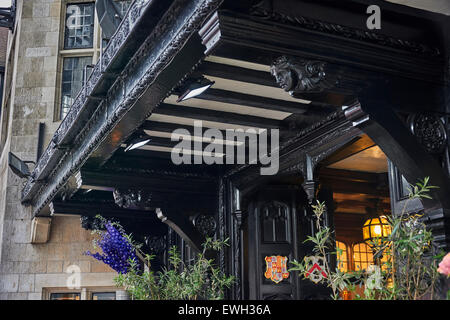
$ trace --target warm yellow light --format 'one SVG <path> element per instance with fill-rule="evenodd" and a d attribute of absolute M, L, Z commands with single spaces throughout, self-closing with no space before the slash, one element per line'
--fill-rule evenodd
<path fill-rule="evenodd" d="M 378 236 L 378 237 L 382 235 L 381 228 L 381 226 L 379 225 L 375 225 L 373 231 L 374 231 L 374 235 Z"/>
<path fill-rule="evenodd" d="M 380 238 L 384 238 L 388 237 L 391 232 L 391 228 L 385 216 L 379 216 L 381 217 L 371 218 L 366 221 L 363 226 L 363 238 L 366 243 L 368 243 L 379 240 Z"/>

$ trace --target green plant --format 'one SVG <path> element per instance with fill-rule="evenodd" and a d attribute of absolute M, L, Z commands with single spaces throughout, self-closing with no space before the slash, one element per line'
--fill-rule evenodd
<path fill-rule="evenodd" d="M 320 258 L 323 263 L 322 269 L 326 276 L 322 278 L 319 282 L 326 285 L 332 289 L 332 299 L 339 299 L 339 292 L 350 285 L 351 274 L 342 272 L 337 268 L 334 270 L 331 269 L 327 258 L 328 253 L 333 254 L 338 254 L 339 251 L 330 251 L 335 246 L 332 239 L 332 232 L 329 227 L 322 226 L 322 217 L 326 209 L 325 203 L 316 201 L 316 204 L 312 206 L 315 217 L 317 232 L 312 236 L 307 236 L 307 239 L 303 242 L 313 242 L 313 253 L 317 254 L 314 256 L 305 256 L 302 262 L 294 260 L 290 263 L 294 266 L 288 270 L 291 271 L 299 271 L 299 275 L 307 280 L 308 278 L 310 267 L 310 258 Z"/>
<path fill-rule="evenodd" d="M 234 281 L 234 276 L 227 276 L 221 272 L 219 268 L 215 266 L 213 259 L 207 259 L 205 255 L 208 250 L 220 250 L 227 244 L 227 240 L 223 241 L 219 241 L 207 238 L 203 246 L 203 251 L 199 253 L 193 264 L 185 264 L 182 260 L 176 246 L 169 248 L 169 268 L 164 268 L 163 271 L 155 273 L 151 269 L 151 262 L 154 256 L 150 255 L 145 255 L 141 252 L 137 255 L 144 261 L 147 266 L 143 272 L 135 261 L 130 261 L 130 270 L 126 273 L 119 274 L 114 280 L 118 286 L 124 287 L 131 295 L 134 300 L 216 300 L 223 299 L 225 289 L 230 287 Z"/>
<path fill-rule="evenodd" d="M 366 289 L 366 295 L 380 299 L 411 300 L 426 298 L 433 299 L 435 291 L 435 284 L 438 277 L 437 266 L 438 262 L 442 257 L 442 253 L 438 253 L 436 249 L 433 245 L 433 236 L 432 231 L 428 230 L 422 218 L 423 215 L 416 213 L 407 213 L 406 210 L 408 202 L 413 199 L 431 199 L 428 193 L 433 189 L 438 187 L 429 185 L 429 179 L 427 176 L 425 179 L 410 187 L 408 197 L 401 214 L 397 216 L 390 216 L 388 219 L 392 232 L 387 238 L 378 243 L 371 243 L 375 250 L 375 259 L 380 259 L 384 254 L 393 257 L 391 261 L 387 261 L 381 264 L 382 272 L 381 284 L 379 287 Z"/>
<path fill-rule="evenodd" d="M 425 294 L 431 300 L 434 296 L 434 288 L 438 276 L 437 264 L 444 254 L 437 254 L 433 246 L 433 236 L 431 231 L 427 229 L 419 214 L 407 214 L 406 210 L 408 202 L 413 199 L 431 198 L 428 194 L 435 186 L 428 185 L 429 181 L 428 177 L 409 188 L 409 194 L 402 213 L 398 216 L 391 216 L 387 218 L 392 231 L 388 237 L 377 241 L 370 244 L 374 250 L 374 258 L 378 264 L 365 271 L 343 273 L 336 267 L 333 271 L 330 267 L 327 259 L 328 255 L 339 255 L 341 250 L 332 251 L 335 245 L 332 239 L 332 231 L 327 227 L 322 227 L 321 218 L 326 209 L 325 204 L 318 201 L 312 206 L 316 221 L 317 231 L 314 236 L 308 236 L 305 241 L 314 243 L 313 253 L 324 261 L 323 270 L 327 276 L 322 278 L 320 282 L 331 288 L 333 299 L 340 299 L 339 292 L 344 289 L 353 292 L 356 299 L 414 300 L 424 298 Z M 292 261 L 293 266 L 290 270 L 299 272 L 302 277 L 308 279 L 310 265 L 308 263 L 310 257 L 305 257 L 302 262 Z M 356 290 L 356 285 L 364 286 L 364 295 L 357 295 Z M 392 259 L 384 259 L 381 263 L 383 255 Z"/>

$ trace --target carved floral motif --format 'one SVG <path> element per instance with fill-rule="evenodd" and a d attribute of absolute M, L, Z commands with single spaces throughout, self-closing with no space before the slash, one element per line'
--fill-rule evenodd
<path fill-rule="evenodd" d="M 410 117 L 409 120 L 410 128 L 412 132 L 416 137 L 419 142 L 426 150 L 428 152 L 432 154 L 438 154 L 442 153 L 445 149 L 447 141 L 447 136 L 445 127 L 442 121 L 438 116 L 430 114 L 425 114 L 416 114 Z"/>
<path fill-rule="evenodd" d="M 214 234 L 216 230 L 217 226 L 217 224 L 213 216 L 201 214 L 197 216 L 194 220 L 194 224 L 195 226 L 202 235 L 212 237 Z"/>

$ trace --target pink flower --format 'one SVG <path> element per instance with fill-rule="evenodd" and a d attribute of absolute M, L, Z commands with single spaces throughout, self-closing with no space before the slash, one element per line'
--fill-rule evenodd
<path fill-rule="evenodd" d="M 447 254 L 440 263 L 439 266 L 439 268 L 437 270 L 438 272 L 445 275 L 450 276 L 450 253 L 447 253 Z"/>

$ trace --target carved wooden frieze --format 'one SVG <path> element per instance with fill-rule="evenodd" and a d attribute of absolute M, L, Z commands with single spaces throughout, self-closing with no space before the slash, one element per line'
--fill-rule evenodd
<path fill-rule="evenodd" d="M 443 153 L 446 147 L 447 141 L 447 135 L 445 126 L 439 116 L 431 114 L 419 113 L 421 114 L 415 114 L 409 117 L 408 121 L 409 123 L 411 132 L 413 133 L 419 142 L 425 149 L 428 153 L 433 154 L 439 154 Z"/>
<path fill-rule="evenodd" d="M 325 21 L 318 20 L 303 16 L 293 16 L 274 10 L 273 0 L 262 0 L 254 4 L 250 10 L 250 15 L 260 18 L 301 27 L 311 30 L 339 36 L 346 38 L 372 43 L 384 46 L 403 50 L 427 56 L 436 57 L 442 55 L 441 49 L 420 43 L 403 39 L 399 39 L 376 32 L 349 27 L 342 25 Z"/>
<path fill-rule="evenodd" d="M 119 26 L 117 31 L 109 42 L 102 55 L 100 60 L 94 67 L 85 84 L 76 97 L 68 113 L 59 126 L 47 148 L 43 153 L 34 170 L 34 176 L 38 179 L 47 174 L 49 169 L 54 169 L 49 167 L 50 158 L 59 156 L 62 152 L 58 151 L 59 146 L 66 143 L 75 135 L 86 130 L 76 130 L 75 122 L 80 119 L 80 114 L 85 111 L 88 98 L 103 77 L 105 72 L 113 59 L 122 47 L 132 30 L 132 28 L 140 18 L 145 8 L 149 5 L 150 0 L 140 0 L 132 3 L 131 8 L 128 13 Z M 33 181 L 29 180 L 22 191 L 22 198 L 25 198 L 30 192 L 33 186 Z"/>
<path fill-rule="evenodd" d="M 161 235 L 163 236 L 153 236 L 145 237 L 144 241 L 148 248 L 152 254 L 159 254 L 165 251 L 166 249 L 167 240 L 165 235 Z"/>
<path fill-rule="evenodd" d="M 297 97 L 297 94 L 308 93 L 319 93 L 331 88 L 336 84 L 336 79 L 333 81 L 325 71 L 326 62 L 312 61 L 285 56 L 281 56 L 274 61 L 271 66 L 271 73 L 275 78 L 280 87 L 294 97 Z"/>
<path fill-rule="evenodd" d="M 55 134 L 55 140 L 51 142 L 36 166 L 36 182 L 30 178 L 22 191 L 22 202 L 31 204 L 34 208 L 32 212 L 37 213 L 52 199 L 68 180 L 85 162 L 124 115 L 155 80 L 164 69 L 182 49 L 193 32 L 198 29 L 206 17 L 221 4 L 222 0 L 205 0 L 194 2 L 190 0 L 177 0 L 158 23 L 133 57 L 122 73 L 124 77 L 118 77 L 116 83 L 111 86 L 106 97 L 99 103 L 95 103 L 96 111 L 86 107 L 92 93 L 82 88 L 80 95 L 80 103 L 73 107 Z M 107 52 L 101 58 L 102 67 L 96 66 L 93 71 L 93 75 L 87 80 L 87 85 L 95 91 L 99 86 L 100 80 L 107 75 L 111 65 L 138 23 L 144 15 L 148 16 L 152 1 L 143 0 L 133 2 L 132 6 L 128 11 L 127 16 L 134 15 L 133 17 L 125 17 L 123 22 L 108 45 Z M 70 145 L 70 149 L 63 151 L 54 147 L 62 144 Z M 147 70 L 135 70 L 142 67 L 142 61 L 146 61 Z M 161 46 L 161 40 L 164 36 L 168 42 Z M 94 78 L 98 75 L 102 75 L 99 80 Z M 175 32 L 174 25 L 180 26 Z M 177 22 L 184 18 L 183 23 Z M 183 15 L 178 14 L 181 9 Z M 125 22 L 126 18 L 132 21 Z M 115 41 L 114 37 L 121 38 Z"/>

